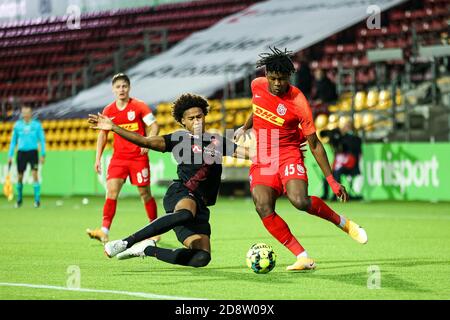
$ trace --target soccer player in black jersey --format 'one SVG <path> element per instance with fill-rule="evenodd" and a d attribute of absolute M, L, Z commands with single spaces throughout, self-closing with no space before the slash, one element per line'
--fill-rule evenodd
<path fill-rule="evenodd" d="M 162 152 L 172 152 L 178 164 L 177 171 L 178 178 L 169 187 L 164 198 L 164 207 L 167 214 L 158 218 L 142 229 L 124 239 L 107 242 L 104 247 L 106 254 L 110 257 L 117 256 L 118 260 L 136 257 L 152 256 L 167 263 L 196 267 L 204 267 L 211 261 L 210 246 L 210 235 L 211 231 L 209 221 L 210 212 L 208 207 L 215 204 L 221 179 L 223 155 L 247 157 L 249 152 L 248 148 L 239 146 L 219 135 L 205 132 L 205 117 L 208 112 L 208 104 L 206 100 L 199 96 L 191 94 L 183 94 L 173 104 L 173 117 L 186 129 L 162 136 L 146 137 L 125 129 L 113 124 L 111 120 L 101 114 L 88 116 L 93 129 L 110 130 L 131 142 L 139 146 Z M 147 238 L 161 234 L 173 229 L 178 239 L 185 247 L 174 250 L 156 247 L 155 242 Z"/>

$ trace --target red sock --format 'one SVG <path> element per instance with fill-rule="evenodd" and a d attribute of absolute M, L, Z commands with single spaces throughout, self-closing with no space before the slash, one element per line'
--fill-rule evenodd
<path fill-rule="evenodd" d="M 292 234 L 288 226 L 284 220 L 274 212 L 270 215 L 262 219 L 264 225 L 274 238 L 275 238 L 287 248 L 296 256 L 300 254 L 305 251 L 304 249 L 294 236 Z"/>
<path fill-rule="evenodd" d="M 103 221 L 102 226 L 108 229 L 110 229 L 111 224 L 116 212 L 116 210 L 117 200 L 115 200 L 107 198 L 104 205 L 103 212 Z"/>
<path fill-rule="evenodd" d="M 340 215 L 339 215 L 335 212 L 329 207 L 327 205 L 324 201 L 317 197 L 313 196 L 310 197 L 311 201 L 311 205 L 309 209 L 306 211 L 310 214 L 320 217 L 331 222 L 336 225 L 339 225 L 341 221 Z"/>
<path fill-rule="evenodd" d="M 155 199 L 152 197 L 150 200 L 145 203 L 145 209 L 150 222 L 156 219 L 157 217 L 157 207 Z"/>

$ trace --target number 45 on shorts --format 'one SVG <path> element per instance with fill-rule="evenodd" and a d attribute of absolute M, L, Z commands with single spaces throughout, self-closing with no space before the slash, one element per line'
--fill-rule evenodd
<path fill-rule="evenodd" d="M 305 174 L 305 168 L 300 164 L 288 164 L 290 165 L 286 165 L 284 172 L 285 172 L 285 176 L 289 176 L 293 175 L 304 176 Z"/>

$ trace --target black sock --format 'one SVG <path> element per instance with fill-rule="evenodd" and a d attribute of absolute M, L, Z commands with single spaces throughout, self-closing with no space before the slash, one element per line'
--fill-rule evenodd
<path fill-rule="evenodd" d="M 171 249 L 161 248 L 152 246 L 148 246 L 144 251 L 145 255 L 148 256 L 156 257 L 157 259 L 168 263 L 181 265 L 185 266 L 200 267 L 204 267 L 210 262 L 211 258 L 210 253 L 204 250 L 198 249 L 185 249 L 187 248 Z"/>
<path fill-rule="evenodd" d="M 153 221 L 148 225 L 130 236 L 124 239 L 123 240 L 128 242 L 127 247 L 128 249 L 136 243 L 156 235 L 162 234 L 172 229 L 177 226 L 185 224 L 189 220 L 193 219 L 194 216 L 192 212 L 186 209 L 181 209 L 173 213 L 167 214 L 158 218 Z"/>

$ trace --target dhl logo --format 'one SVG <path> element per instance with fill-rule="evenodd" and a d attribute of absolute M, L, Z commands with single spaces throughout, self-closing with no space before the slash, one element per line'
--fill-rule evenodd
<path fill-rule="evenodd" d="M 260 107 L 260 106 L 253 104 L 253 113 L 259 117 L 268 121 L 269 122 L 278 126 L 283 126 L 285 119 L 279 117 L 275 114 Z"/>
<path fill-rule="evenodd" d="M 122 124 L 118 126 L 120 127 L 127 130 L 132 131 L 137 131 L 139 130 L 139 126 L 137 122 L 133 123 Z"/>

